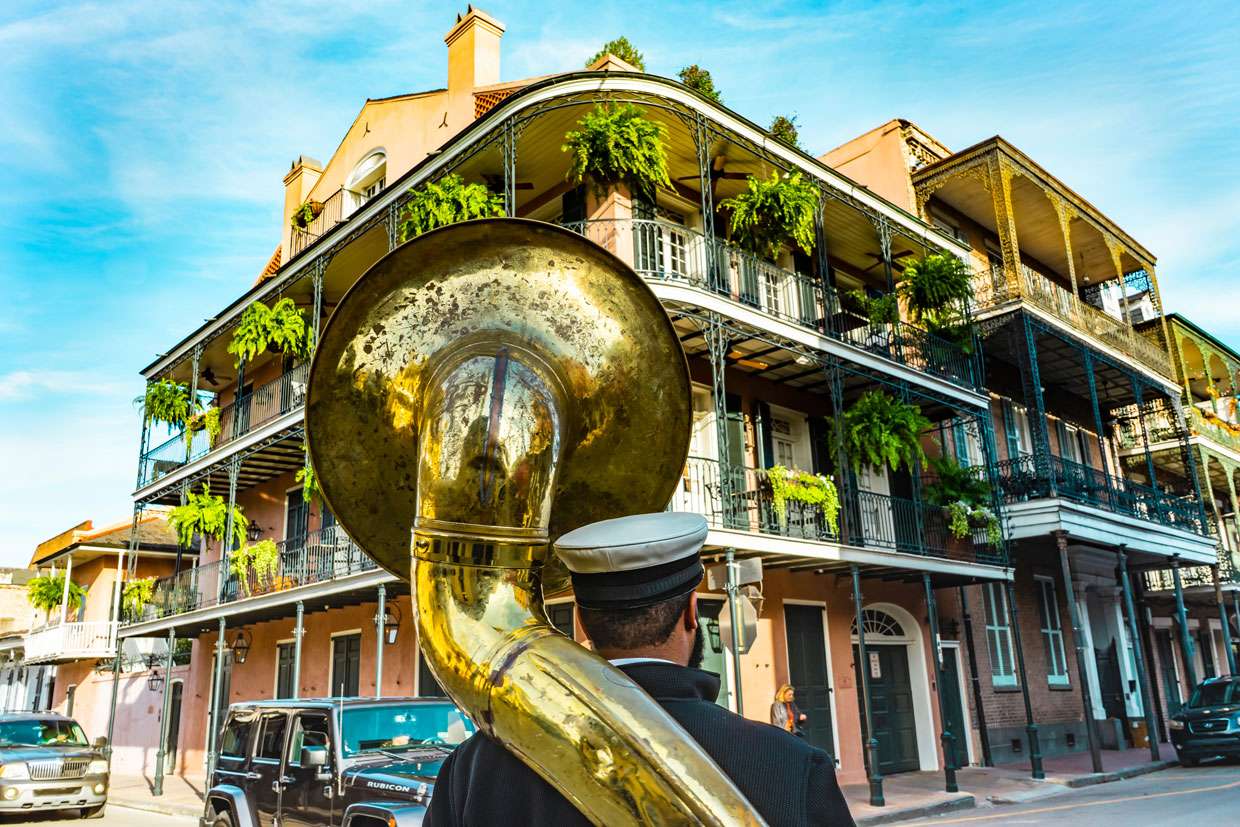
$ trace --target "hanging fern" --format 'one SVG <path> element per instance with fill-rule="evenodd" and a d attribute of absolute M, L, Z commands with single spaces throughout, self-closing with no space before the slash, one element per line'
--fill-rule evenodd
<path fill-rule="evenodd" d="M 27 584 L 27 599 L 34 608 L 48 612 L 60 607 L 65 597 L 65 575 L 61 573 L 32 578 Z M 77 583 L 70 581 L 67 602 L 69 611 L 76 612 L 85 600 L 85 590 Z"/>
<path fill-rule="evenodd" d="M 772 261 L 785 244 L 797 246 L 807 253 L 813 248 L 815 215 L 819 205 L 819 194 L 816 187 L 799 173 L 783 174 L 774 173 L 767 179 L 749 177 L 746 191 L 732 198 L 720 201 L 720 207 L 731 211 L 730 222 L 731 235 L 741 246 Z"/>
<path fill-rule="evenodd" d="M 893 324 L 899 321 L 899 303 L 897 294 L 885 294 L 873 299 L 863 291 L 854 289 L 845 294 L 855 305 L 871 324 Z"/>
<path fill-rule="evenodd" d="M 303 501 L 308 503 L 312 501 L 318 501 L 321 495 L 321 490 L 318 483 L 317 477 L 311 464 L 307 459 L 306 465 L 295 474 L 295 481 L 302 484 Z"/>
<path fill-rule="evenodd" d="M 218 540 L 222 539 L 227 529 L 228 508 L 224 498 L 210 493 L 208 484 L 204 484 L 201 493 L 188 492 L 186 503 L 172 509 L 168 519 L 169 525 L 176 531 L 179 544 L 183 547 L 190 547 L 196 534 Z M 232 510 L 233 518 L 233 542 L 238 545 L 244 542 L 248 521 L 240 507 L 235 505 Z"/>
<path fill-rule="evenodd" d="M 946 312 L 950 315 L 960 314 L 969 306 L 973 298 L 972 274 L 967 264 L 961 259 L 949 254 L 930 254 L 908 263 L 902 273 L 897 290 L 906 298 L 910 319 L 916 323 L 923 323 L 927 317 L 938 318 Z"/>
<path fill-rule="evenodd" d="M 252 544 L 247 545 L 232 552 L 227 560 L 230 572 L 239 583 L 247 598 L 251 593 L 251 573 L 254 584 L 262 590 L 273 584 L 279 564 L 279 548 L 273 540 L 265 539 Z"/>
<path fill-rule="evenodd" d="M 428 183 L 410 191 L 410 198 L 404 207 L 400 220 L 400 240 L 403 242 L 435 229 L 464 221 L 483 218 L 504 216 L 504 200 L 501 195 L 493 193 L 482 184 L 466 183 L 458 174 L 449 174 L 438 180 Z"/>
<path fill-rule="evenodd" d="M 209 448 L 214 448 L 222 429 L 220 418 L 221 414 L 221 409 L 217 407 L 211 407 L 187 420 L 186 427 L 190 433 L 196 433 L 205 429 L 208 436 L 208 442 Z"/>
<path fill-rule="evenodd" d="M 838 514 L 840 506 L 837 489 L 832 479 L 825 476 L 775 465 L 766 472 L 766 478 L 771 488 L 772 506 L 782 528 L 787 524 L 786 502 L 793 501 L 821 509 L 824 519 L 834 534 L 838 531 Z"/>
<path fill-rule="evenodd" d="M 238 364 L 251 361 L 261 352 L 270 349 L 301 359 L 309 358 L 313 345 L 313 333 L 305 318 L 304 311 L 298 309 L 292 299 L 287 297 L 281 299 L 271 308 L 260 301 L 254 301 L 244 312 L 228 348 L 228 352 L 236 356 Z"/>
<path fill-rule="evenodd" d="M 122 606 L 126 617 L 135 620 L 140 619 L 145 608 L 154 596 L 155 576 L 131 580 L 125 583 L 122 592 Z"/>
<path fill-rule="evenodd" d="M 570 154 L 570 167 L 567 177 L 572 183 L 580 183 L 589 178 L 599 195 L 621 183 L 628 185 L 635 197 L 652 200 L 659 186 L 671 187 L 664 141 L 668 130 L 663 124 L 645 118 L 643 110 L 631 104 L 608 104 L 598 105 L 578 122 L 577 130 L 566 133 L 562 151 Z"/>
<path fill-rule="evenodd" d="M 322 202 L 310 201 L 306 201 L 296 208 L 291 216 L 290 223 L 293 228 L 300 230 L 305 231 L 317 216 L 321 213 L 323 206 Z"/>
<path fill-rule="evenodd" d="M 175 382 L 169 379 L 162 379 L 157 382 L 149 383 L 143 396 L 135 400 L 135 404 L 142 404 L 145 421 L 165 424 L 174 429 L 182 428 L 192 413 L 189 389 L 186 384 Z"/>
<path fill-rule="evenodd" d="M 870 390 L 861 395 L 845 413 L 842 420 L 844 443 L 856 471 L 863 465 L 886 466 L 895 472 L 903 465 L 910 469 L 925 457 L 919 436 L 932 425 L 917 406 L 906 403 L 881 390 Z"/>
<path fill-rule="evenodd" d="M 946 507 L 955 502 L 963 502 L 967 505 L 980 507 L 987 506 L 991 501 L 991 489 L 989 483 L 971 469 L 963 467 L 950 457 L 934 457 L 929 459 L 928 464 L 936 477 L 925 488 L 925 500 L 933 506 Z"/>

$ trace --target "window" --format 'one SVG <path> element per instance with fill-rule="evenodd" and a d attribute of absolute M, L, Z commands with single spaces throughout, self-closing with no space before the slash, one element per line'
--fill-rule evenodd
<path fill-rule="evenodd" d="M 1018 685 L 1014 668 L 1014 655 L 1012 633 L 1004 584 L 992 582 L 983 585 L 986 631 L 990 656 L 993 686 L 1012 687 Z"/>
<path fill-rule="evenodd" d="M 1047 658 L 1047 678 L 1049 686 L 1068 686 L 1069 681 L 1061 619 L 1053 579 L 1046 577 L 1034 577 L 1038 587 L 1041 627 Z"/>
<path fill-rule="evenodd" d="M 295 722 L 288 757 L 288 765 L 300 766 L 302 748 L 316 746 L 325 747 L 329 746 L 329 721 L 325 715 L 315 713 L 299 715 Z"/>
<path fill-rule="evenodd" d="M 361 637 L 360 633 L 335 636 L 332 640 L 331 694 L 336 697 L 353 697 L 359 695 Z"/>
<path fill-rule="evenodd" d="M 242 759 L 246 757 L 252 730 L 254 726 L 254 717 L 241 718 L 237 716 L 227 723 L 221 738 L 220 752 L 221 756 Z"/>
<path fill-rule="evenodd" d="M 294 643 L 278 643 L 277 651 L 276 699 L 294 698 L 293 688 L 294 672 L 293 666 L 294 656 Z"/>
<path fill-rule="evenodd" d="M 347 214 L 352 213 L 363 206 L 384 188 L 386 181 L 386 154 L 382 149 L 375 149 L 362 158 L 347 179 L 344 188 Z"/>
<path fill-rule="evenodd" d="M 1019 405 L 1009 400 L 1002 400 L 1004 425 L 1008 458 L 1012 459 L 1033 454 L 1027 410 L 1023 405 Z"/>
<path fill-rule="evenodd" d="M 262 726 L 256 751 L 255 758 L 278 762 L 281 760 L 287 723 L 287 717 L 282 713 L 263 715 Z"/>

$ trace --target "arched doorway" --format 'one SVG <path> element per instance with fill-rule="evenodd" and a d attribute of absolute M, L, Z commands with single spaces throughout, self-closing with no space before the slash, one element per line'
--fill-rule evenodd
<path fill-rule="evenodd" d="M 879 770 L 884 775 L 902 772 L 938 769 L 938 759 L 930 707 L 929 685 L 921 628 L 912 615 L 902 608 L 891 604 L 871 604 L 862 611 L 868 659 L 862 664 L 857 643 L 856 620 L 853 621 L 852 635 L 857 692 L 861 691 L 860 669 L 865 668 L 869 682 L 874 733 L 879 745 Z M 862 714 L 863 738 L 865 724 Z"/>

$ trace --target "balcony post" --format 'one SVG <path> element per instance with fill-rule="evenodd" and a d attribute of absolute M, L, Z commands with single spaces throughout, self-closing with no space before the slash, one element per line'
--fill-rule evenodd
<path fill-rule="evenodd" d="M 725 553 L 725 589 L 727 596 L 731 636 L 730 647 L 732 651 L 733 670 L 736 677 L 734 690 L 737 704 L 736 713 L 743 716 L 742 667 L 740 648 L 740 629 L 741 621 L 739 607 L 739 585 L 737 581 L 738 565 L 735 561 L 735 549 L 729 546 Z"/>
<path fill-rule="evenodd" d="M 386 607 L 386 584 L 380 583 L 377 588 L 377 609 L 374 621 L 376 632 L 375 690 L 375 697 L 382 697 L 383 662 L 384 656 L 384 622 Z"/>
<path fill-rule="evenodd" d="M 109 769 L 111 759 L 118 694 L 119 674 L 122 663 L 123 643 L 119 637 L 119 624 L 115 644 L 115 654 L 113 660 L 113 677 L 111 689 L 107 730 L 108 745 L 105 749 L 105 754 L 109 761 Z M 135 557 L 139 542 L 139 530 L 140 516 L 143 510 L 141 504 L 135 506 L 128 546 L 128 550 L 131 557 Z M 117 601 L 117 617 L 120 617 L 120 601 L 118 590 Z"/>
<path fill-rule="evenodd" d="M 1009 622 L 1012 630 L 1012 638 L 1015 650 L 1020 685 L 1026 720 L 1026 730 L 1029 742 L 1029 752 L 1031 768 L 1031 777 L 1039 780 L 1045 777 L 1040 749 L 1039 729 L 1034 720 L 1028 682 L 1015 590 L 1012 580 L 1005 580 L 1005 591 Z"/>
<path fill-rule="evenodd" d="M 718 313 L 709 313 L 706 334 L 712 379 L 712 397 L 715 417 L 721 505 L 721 519 L 725 528 L 734 527 L 734 506 L 732 493 L 733 471 L 730 460 L 725 372 L 728 343 L 726 332 Z"/>
<path fill-rule="evenodd" d="M 1190 694 L 1197 685 L 1197 681 L 1193 661 L 1194 652 L 1191 638 L 1187 625 L 1187 615 L 1183 597 L 1182 582 L 1180 572 L 1180 563 L 1178 555 L 1173 555 L 1171 561 L 1174 589 L 1177 624 L 1179 625 L 1181 651 L 1187 686 L 1186 691 Z"/>
<path fill-rule="evenodd" d="M 1094 361 L 1092 351 L 1086 347 L 1084 351 L 1084 369 L 1089 390 L 1091 407 L 1100 461 L 1102 468 L 1110 507 L 1114 508 L 1114 496 L 1112 475 L 1107 468 L 1107 455 L 1104 438 L 1104 429 L 1099 404 Z M 1116 469 L 1117 477 L 1120 469 Z"/>
<path fill-rule="evenodd" d="M 321 254 L 316 260 L 312 278 L 313 300 L 313 307 L 311 353 L 317 346 L 321 324 L 323 297 L 323 288 L 327 257 Z"/>
<path fill-rule="evenodd" d="M 870 791 L 869 804 L 876 807 L 885 805 L 882 783 L 883 779 L 879 767 L 879 743 L 874 734 L 872 719 L 871 699 L 869 687 L 869 665 L 865 637 L 863 610 L 863 597 L 861 589 L 859 567 L 853 563 L 850 567 L 851 572 L 857 636 L 857 671 L 861 680 L 861 695 L 864 729 L 863 747 Z"/>
<path fill-rule="evenodd" d="M 225 638 L 226 626 L 226 618 L 222 615 L 218 620 L 218 635 L 215 650 L 215 658 L 211 699 L 212 705 L 209 711 L 208 752 L 207 784 L 211 784 L 218 758 L 217 745 L 222 723 L 219 719 L 221 710 L 226 710 L 228 706 L 226 699 L 219 697 L 223 690 L 222 681 L 224 661 L 227 650 Z"/>
<path fill-rule="evenodd" d="M 171 709 L 172 694 L 170 690 L 171 684 L 171 670 L 173 666 L 175 642 L 175 629 L 169 629 L 167 643 L 167 650 L 165 662 L 165 678 L 162 687 L 162 695 L 159 742 L 157 750 L 152 794 L 157 797 L 163 796 L 163 782 L 165 770 L 166 750 L 169 734 L 169 721 Z"/>
<path fill-rule="evenodd" d="M 1233 648 L 1230 627 L 1230 621 L 1228 617 L 1221 587 L 1220 569 L 1218 564 L 1211 566 L 1216 602 L 1219 613 L 1223 641 L 1228 668 L 1228 675 L 1237 675 L 1237 664 L 1235 652 Z"/>
<path fill-rule="evenodd" d="M 1021 340 L 1013 341 L 1013 351 L 1017 353 L 1025 403 L 1033 408 L 1027 412 L 1033 443 L 1035 469 L 1037 476 L 1048 484 L 1048 493 L 1053 497 L 1058 489 L 1052 466 L 1043 394 L 1033 324 L 1027 312 L 1020 312 L 1019 317 Z M 1013 326 L 1012 331 L 1015 339 L 1016 330 Z"/>
<path fill-rule="evenodd" d="M 1104 771 L 1096 727 L 1091 690 L 1085 659 L 1088 655 L 1085 645 L 1082 621 L 1078 607 L 1069 562 L 1067 532 L 1056 530 L 1055 535 L 1066 597 L 1069 605 L 1080 688 L 1085 719 L 1085 723 L 1093 771 L 1098 774 Z"/>
<path fill-rule="evenodd" d="M 71 552 L 67 557 L 66 567 L 64 575 L 60 616 L 60 625 L 63 627 L 67 619 L 67 608 L 71 582 L 71 577 L 73 562 L 73 556 Z"/>
<path fill-rule="evenodd" d="M 1183 408 L 1178 398 L 1167 396 L 1166 403 L 1172 412 L 1172 421 L 1176 424 L 1178 440 L 1191 486 L 1191 492 L 1195 496 L 1199 515 L 1201 534 L 1208 534 L 1209 529 L 1201 480 L 1196 463 L 1191 455 L 1191 436 Z M 1201 459 L 1205 462 L 1205 448 L 1201 447 Z M 1209 485 L 1209 476 L 1205 474 L 1207 486 Z M 1208 466 L 1203 465 L 1203 472 L 1208 470 Z M 1211 490 L 1211 503 L 1215 502 Z M 1220 524 L 1219 531 L 1223 530 Z"/>
<path fill-rule="evenodd" d="M 1240 630 L 1240 591 L 1235 591 L 1233 594 L 1233 613 L 1237 623 L 1237 629 Z"/>
<path fill-rule="evenodd" d="M 229 461 L 227 471 L 229 483 L 225 529 L 225 533 L 221 541 L 219 584 L 219 593 L 218 598 L 220 602 L 224 601 L 228 576 L 228 568 L 227 561 L 230 555 L 234 528 L 234 510 L 236 503 L 236 495 L 239 472 L 241 461 L 240 457 L 234 457 Z"/>
<path fill-rule="evenodd" d="M 233 410 L 230 439 L 235 439 L 243 433 L 243 405 L 248 407 L 248 399 L 244 398 L 242 394 L 244 386 L 246 362 L 244 358 L 239 358 L 237 370 L 236 385 L 233 401 Z M 248 422 L 248 408 L 244 413 L 244 417 Z"/>
<path fill-rule="evenodd" d="M 1150 487 L 1157 490 L 1157 477 L 1150 447 L 1149 434 L 1144 409 L 1144 391 L 1141 383 L 1133 373 L 1130 378 L 1135 400 L 1142 439 L 1142 446 L 1144 451 L 1147 471 L 1150 482 Z M 1161 511 L 1160 498 L 1155 498 L 1155 507 Z"/>
<path fill-rule="evenodd" d="M 1132 642 L 1139 691 L 1143 709 L 1152 761 L 1160 760 L 1155 718 L 1151 698 L 1152 694 L 1139 632 L 1127 562 L 1126 547 L 1120 544 L 1118 551 L 1120 582 L 1127 619 L 1128 633 Z"/>
<path fill-rule="evenodd" d="M 937 607 L 933 586 L 929 573 L 923 573 L 923 580 L 931 638 L 931 646 L 934 663 L 936 686 L 936 695 L 939 707 L 945 778 L 945 791 L 949 793 L 958 792 L 954 746 L 957 737 L 963 738 L 965 733 L 953 734 L 948 719 L 946 706 L 943 695 L 943 688 L 946 681 L 941 648 Z"/>
<path fill-rule="evenodd" d="M 295 611 L 294 645 L 293 658 L 292 697 L 296 701 L 300 696 L 300 683 L 302 644 L 304 633 L 304 603 L 300 600 L 296 602 Z"/>
<path fill-rule="evenodd" d="M 987 408 L 976 416 L 976 420 L 982 446 L 985 469 L 991 492 L 991 508 L 1002 526 L 1005 502 L 1003 496 L 999 460 L 995 438 L 991 409 Z M 1001 538 L 999 552 L 1002 564 L 1008 565 L 1007 541 L 1000 531 Z"/>
<path fill-rule="evenodd" d="M 191 377 L 188 387 L 188 411 L 190 417 L 194 416 L 197 408 L 197 392 L 202 348 L 201 344 L 196 344 L 192 350 L 191 361 Z M 184 427 L 183 434 L 185 445 L 185 462 L 189 463 L 192 453 L 193 434 L 187 423 Z"/>
<path fill-rule="evenodd" d="M 968 606 L 965 586 L 959 586 L 958 592 L 965 634 L 966 651 L 969 663 L 971 688 L 977 715 L 982 754 L 982 766 L 987 767 L 993 766 L 991 748 L 985 715 L 983 697 L 977 660 L 972 619 Z"/>
<path fill-rule="evenodd" d="M 854 471 L 846 456 L 842 428 L 833 428 L 835 445 L 834 458 L 834 465 L 838 480 L 838 492 L 841 504 L 839 516 L 839 538 L 842 543 L 858 543 L 863 536 L 861 528 L 858 499 L 855 495 L 856 489 Z M 842 368 L 837 358 L 830 357 L 825 370 L 830 385 L 833 420 L 837 423 L 841 422 L 844 415 L 843 384 Z"/>
<path fill-rule="evenodd" d="M 502 132 L 504 205 L 505 215 L 509 217 L 516 217 L 517 206 L 516 201 L 516 129 L 513 117 L 510 117 L 503 122 Z"/>
<path fill-rule="evenodd" d="M 700 204 L 703 221 L 704 253 L 708 288 L 717 292 L 725 292 L 718 257 L 718 252 L 715 235 L 714 184 L 710 154 L 710 133 L 705 119 L 700 113 L 695 115 L 696 123 L 694 137 L 699 176 Z"/>
<path fill-rule="evenodd" d="M 829 261 L 829 251 L 825 223 L 825 211 L 827 196 L 823 188 L 819 187 L 818 207 L 815 213 L 815 250 L 819 281 L 819 288 L 822 292 L 822 303 L 824 318 L 821 324 L 822 331 L 829 334 L 836 333 L 834 324 L 835 316 L 838 311 L 836 292 Z"/>

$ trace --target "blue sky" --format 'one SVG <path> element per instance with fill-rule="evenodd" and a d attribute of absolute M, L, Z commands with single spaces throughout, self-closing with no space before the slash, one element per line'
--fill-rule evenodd
<path fill-rule="evenodd" d="M 101 523 L 128 518 L 140 425 L 131 400 L 142 391 L 138 370 L 249 286 L 279 240 L 283 174 L 298 153 L 327 159 L 365 98 L 443 86 L 446 68 L 442 37 L 465 2 L 134 2 L 66 3 L 7 0 L 0 12 L 0 292 L 6 300 L 0 332 L 0 564 L 25 564 L 36 543 L 86 518 Z M 1240 14 L 1234 3 L 1152 4 L 884 2 L 848 3 L 657 2 L 581 3 L 485 2 L 479 5 L 506 23 L 502 76 L 513 78 L 578 67 L 606 38 L 625 33 L 645 53 L 648 70 L 669 75 L 691 61 L 711 69 L 728 105 L 761 123 L 777 113 L 796 113 L 806 147 L 817 154 L 894 116 L 907 117 L 956 149 L 1000 132 L 1076 189 L 1156 253 L 1165 302 L 1240 348 L 1239 278 L 1234 271 L 1240 248 Z"/>

